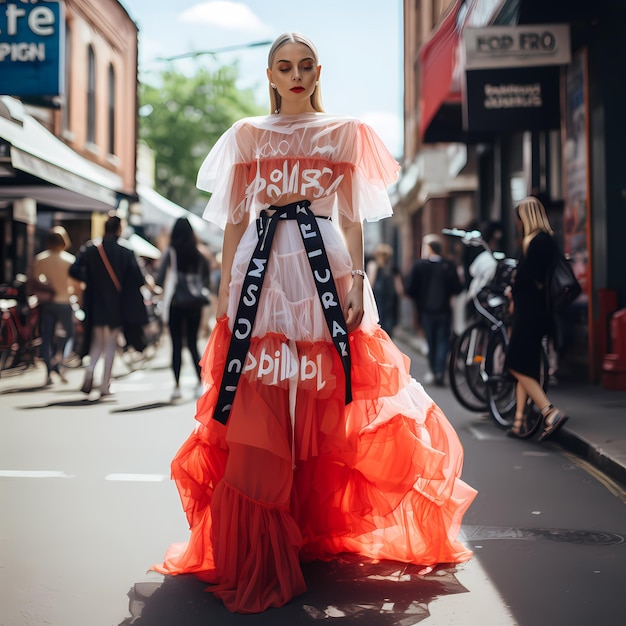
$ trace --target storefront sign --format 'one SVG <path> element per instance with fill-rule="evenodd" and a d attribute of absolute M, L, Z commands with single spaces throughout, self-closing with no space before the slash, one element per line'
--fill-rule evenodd
<path fill-rule="evenodd" d="M 466 93 L 464 112 L 464 126 L 469 132 L 531 130 L 543 130 L 560 128 L 559 67 L 534 67 L 532 68 L 519 68 L 476 70 L 467 72 Z"/>
<path fill-rule="evenodd" d="M 0 0 L 0 94 L 25 97 L 49 98 L 63 94 L 65 30 L 63 11 L 63 5 L 57 1 L 17 0 Z"/>
<path fill-rule="evenodd" d="M 565 24 L 531 24 L 530 25 L 503 27 L 470 28 L 464 30 L 463 37 L 465 52 L 465 69 L 470 70 L 494 68 L 555 65 L 564 65 L 569 63 L 571 59 L 569 25 Z"/>

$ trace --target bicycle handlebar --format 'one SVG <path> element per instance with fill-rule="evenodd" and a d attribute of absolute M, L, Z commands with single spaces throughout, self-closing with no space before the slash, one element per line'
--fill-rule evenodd
<path fill-rule="evenodd" d="M 467 231 L 462 229 L 454 228 L 451 229 L 445 228 L 441 232 L 445 235 L 459 238 L 465 246 L 482 247 L 487 251 L 491 251 L 487 243 L 482 237 L 482 233 L 477 230 Z"/>

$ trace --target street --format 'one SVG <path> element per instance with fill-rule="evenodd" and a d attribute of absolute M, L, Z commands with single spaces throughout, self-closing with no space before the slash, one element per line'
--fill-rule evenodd
<path fill-rule="evenodd" d="M 489 625 L 616 624 L 626 609 L 622 580 L 626 567 L 626 494 L 623 487 L 555 445 L 511 440 L 484 417 L 460 409 L 448 388 L 426 387 L 457 429 L 465 447 L 464 479 L 480 492 L 464 520 L 463 535 L 476 554 L 469 563 L 453 568 L 439 567 L 428 573 L 416 566 L 385 562 L 373 564 L 353 557 L 303 566 L 309 590 L 285 607 L 253 616 L 231 615 L 205 590 L 205 585 L 192 577 L 166 578 L 146 570 L 161 559 L 169 543 L 187 539 L 187 527 L 174 485 L 168 480 L 169 461 L 193 427 L 195 378 L 189 362 L 183 362 L 183 401 L 171 405 L 172 376 L 168 366 L 168 350 L 166 344 L 151 362 L 131 373 L 118 358 L 115 369 L 114 397 L 99 401 L 79 393 L 83 369 L 67 370 L 69 382 L 44 388 L 44 368 L 0 380 L 0 626 L 120 626 L 128 624 L 171 626 L 316 623 L 333 619 L 337 624 L 424 625 Z M 412 359 L 412 374 L 420 381 L 426 370 L 425 360 L 402 345 Z"/>

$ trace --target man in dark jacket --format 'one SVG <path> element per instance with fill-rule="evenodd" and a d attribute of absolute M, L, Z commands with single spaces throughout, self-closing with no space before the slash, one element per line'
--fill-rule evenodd
<path fill-rule="evenodd" d="M 449 260 L 442 258 L 442 239 L 437 235 L 431 234 L 424 237 L 422 243 L 422 258 L 414 263 L 407 280 L 406 293 L 412 298 L 417 309 L 419 322 L 424 332 L 428 347 L 428 357 L 430 368 L 435 384 L 441 387 L 444 383 L 446 361 L 450 346 L 451 325 L 452 321 L 451 297 L 461 292 L 462 286 L 455 265 Z"/>
<path fill-rule="evenodd" d="M 102 240 L 89 241 L 83 246 L 70 270 L 70 275 L 85 284 L 84 305 L 86 316 L 85 342 L 89 349 L 89 361 L 81 390 L 88 395 L 92 390 L 95 367 L 100 358 L 104 355 L 104 365 L 100 396 L 107 396 L 111 394 L 110 385 L 113 362 L 118 341 L 118 336 L 123 329 L 127 342 L 131 341 L 130 336 L 138 335 L 142 325 L 147 324 L 147 314 L 140 289 L 145 280 L 133 251 L 117 242 L 122 230 L 121 219 L 116 216 L 110 216 L 106 223 Z"/>

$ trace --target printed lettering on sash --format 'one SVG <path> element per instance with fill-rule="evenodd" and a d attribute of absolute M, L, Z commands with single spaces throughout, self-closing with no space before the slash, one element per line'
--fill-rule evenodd
<path fill-rule="evenodd" d="M 267 259 L 260 259 L 254 258 L 250 261 L 256 265 L 256 269 L 252 270 L 249 270 L 248 275 L 257 278 L 262 278 L 264 274 L 267 261 Z"/>
<path fill-rule="evenodd" d="M 317 233 L 311 231 L 311 225 L 309 224 L 302 224 L 300 225 L 301 233 L 302 237 L 306 239 L 317 236 Z"/>
<path fill-rule="evenodd" d="M 329 292 L 324 292 L 321 296 L 322 303 L 325 309 L 327 309 L 331 307 L 337 306 L 337 302 L 334 299 L 334 298 L 333 294 Z"/>
<path fill-rule="evenodd" d="M 242 299 L 245 305 L 249 307 L 254 306 L 257 301 L 256 294 L 259 290 L 259 285 L 253 284 L 248 286 L 247 295 L 243 296 Z"/>
<path fill-rule="evenodd" d="M 318 270 L 315 270 L 314 275 L 314 277 L 317 282 L 324 283 L 328 282 L 332 277 L 331 271 L 327 268 L 326 267 L 323 279 L 320 275 Z"/>
<path fill-rule="evenodd" d="M 343 314 L 339 305 L 337 291 L 315 215 L 310 209 L 310 202 L 306 200 L 281 207 L 269 207 L 275 212 L 271 215 L 264 209 L 257 220 L 258 241 L 249 263 L 243 284 L 235 318 L 236 322 L 226 358 L 227 367 L 220 386 L 214 418 L 226 425 L 233 402 L 231 395 L 236 392 L 238 380 L 243 368 L 246 373 L 256 369 L 256 378 L 264 384 L 275 384 L 296 376 L 304 383 L 309 380 L 314 380 L 318 390 L 325 386 L 321 355 L 317 355 L 315 361 L 304 356 L 299 359 L 293 356 L 287 345 L 271 354 L 263 348 L 257 358 L 249 352 L 251 338 L 259 303 L 259 298 L 266 272 L 273 239 L 279 222 L 286 219 L 297 219 L 302 240 L 308 256 L 312 273 L 327 325 L 332 336 L 335 348 L 341 359 L 345 377 L 345 398 L 346 404 L 352 401 L 350 352 L 348 341 L 339 341 L 338 337 L 348 335 Z M 297 179 L 297 169 L 289 173 L 286 164 L 282 171 L 274 170 L 270 178 L 273 183 L 282 183 L 283 189 L 294 191 Z"/>
<path fill-rule="evenodd" d="M 333 321 L 332 333 L 331 333 L 333 338 L 334 338 L 340 335 L 347 335 L 346 331 L 343 326 L 336 321 Z"/>
<path fill-rule="evenodd" d="M 245 330 L 242 332 L 236 329 L 234 334 L 236 338 L 240 340 L 247 338 L 250 334 L 252 330 L 252 323 L 249 319 L 243 318 L 238 319 L 238 324 L 245 327 Z"/>

